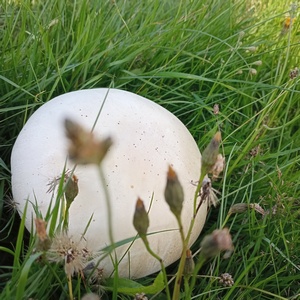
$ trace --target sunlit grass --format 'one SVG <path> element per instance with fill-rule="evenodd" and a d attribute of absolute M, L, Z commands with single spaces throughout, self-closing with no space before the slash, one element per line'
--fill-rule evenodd
<path fill-rule="evenodd" d="M 68 291 L 63 269 L 56 265 L 38 265 L 33 262 L 36 257 L 30 255 L 33 249 L 33 242 L 24 229 L 24 224 L 5 205 L 11 195 L 10 180 L 10 153 L 16 137 L 32 113 L 44 103 L 59 94 L 80 89 L 111 86 L 131 91 L 155 101 L 174 113 L 188 128 L 202 150 L 219 127 L 223 138 L 222 151 L 226 158 L 226 168 L 221 179 L 213 184 L 220 192 L 220 207 L 211 211 L 202 234 L 192 250 L 197 251 L 203 235 L 224 225 L 230 228 L 236 250 L 227 261 L 220 257 L 211 260 L 201 269 L 193 294 L 196 299 L 298 299 L 300 294 L 299 227 L 299 152 L 300 148 L 299 135 L 300 110 L 299 77 L 290 80 L 290 71 L 299 65 L 299 23 L 296 18 L 292 27 L 284 27 L 285 17 L 297 15 L 297 8 L 291 8 L 289 2 L 283 1 L 218 1 L 69 1 L 65 0 L 39 1 L 2 1 L 0 5 L 0 59 L 1 63 L 0 82 L 0 210 L 1 221 L 0 272 L 1 299 L 67 299 Z M 240 203 L 258 203 L 271 213 L 263 217 L 252 210 L 227 217 L 230 206 Z M 74 294 L 79 297 L 90 290 L 81 281 L 80 277 L 73 277 Z M 223 287 L 218 284 L 220 274 L 230 272 L 235 282 L 232 287 Z M 170 277 L 177 271 L 177 264 L 166 269 Z M 155 276 L 138 281 L 146 285 L 152 284 Z M 215 115 L 212 108 L 217 103 L 220 107 L 220 113 Z M 132 299 L 125 295 L 119 295 L 124 299 Z M 108 292 L 103 298 L 111 298 Z"/>

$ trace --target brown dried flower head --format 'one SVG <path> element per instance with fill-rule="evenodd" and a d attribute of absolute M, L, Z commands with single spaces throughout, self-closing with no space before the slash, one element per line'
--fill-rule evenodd
<path fill-rule="evenodd" d="M 45 241 L 48 237 L 46 230 L 46 228 L 47 222 L 39 218 L 36 218 L 35 221 L 36 230 L 38 238 L 42 241 Z"/>
<path fill-rule="evenodd" d="M 219 282 L 222 286 L 226 287 L 230 287 L 233 286 L 234 282 L 233 278 L 232 277 L 229 273 L 224 273 L 220 275 Z"/>
<path fill-rule="evenodd" d="M 212 179 L 217 179 L 219 175 L 223 170 L 225 166 L 225 158 L 221 155 L 223 154 L 218 154 L 217 157 L 216 161 L 213 167 L 212 168 L 211 172 L 212 174 Z"/>
<path fill-rule="evenodd" d="M 238 203 L 231 206 L 231 207 L 228 213 L 229 214 L 242 213 L 248 210 L 249 208 L 254 210 L 263 216 L 267 214 L 267 212 L 257 203 L 252 203 L 248 204 L 244 203 Z"/>
<path fill-rule="evenodd" d="M 148 298 L 145 293 L 137 293 L 135 296 L 134 300 L 148 300 Z"/>
<path fill-rule="evenodd" d="M 218 203 L 218 199 L 212 187 L 211 179 L 209 177 L 205 177 L 203 180 L 202 185 L 201 197 L 203 200 L 201 201 L 203 201 L 207 200 L 207 204 L 209 208 L 212 206 L 217 207 Z"/>
<path fill-rule="evenodd" d="M 218 104 L 214 104 L 213 109 L 213 111 L 215 115 L 219 114 L 220 110 L 219 109 L 219 105 Z"/>
<path fill-rule="evenodd" d="M 100 285 L 102 282 L 104 278 L 104 268 L 102 268 L 96 265 L 95 261 L 90 261 L 85 267 L 83 270 L 83 273 L 85 277 L 89 278 L 90 283 Z"/>
<path fill-rule="evenodd" d="M 206 258 L 213 257 L 217 255 L 222 251 L 233 251 L 234 247 L 233 246 L 232 239 L 230 234 L 228 228 L 224 228 L 224 229 L 213 230 L 212 234 L 205 236 L 201 243 L 201 249 L 202 247 L 201 254 Z"/>
<path fill-rule="evenodd" d="M 38 238 L 36 248 L 37 251 L 46 251 L 50 248 L 51 244 L 51 241 L 47 234 L 46 229 L 47 222 L 39 218 L 37 218 L 35 219 L 36 233 Z"/>
<path fill-rule="evenodd" d="M 65 123 L 66 134 L 70 141 L 69 150 L 69 156 L 75 163 L 80 164 L 100 164 L 107 152 L 112 143 L 111 137 L 101 140 L 96 140 L 93 135 L 93 133 L 86 130 L 79 124 L 66 118 Z"/>
<path fill-rule="evenodd" d="M 239 203 L 232 205 L 229 210 L 228 214 L 242 213 L 248 210 L 248 204 L 244 203 Z"/>
<path fill-rule="evenodd" d="M 299 74 L 299 70 L 297 67 L 291 70 L 289 75 L 290 77 L 290 79 L 295 79 Z"/>
<path fill-rule="evenodd" d="M 252 203 L 248 205 L 250 206 L 249 207 L 253 209 L 257 212 L 263 216 L 266 214 L 265 210 L 257 203 Z"/>

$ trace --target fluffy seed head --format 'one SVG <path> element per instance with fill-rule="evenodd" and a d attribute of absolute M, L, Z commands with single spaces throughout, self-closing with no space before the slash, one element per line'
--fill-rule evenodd
<path fill-rule="evenodd" d="M 222 251 L 231 251 L 233 250 L 233 246 L 231 236 L 227 227 L 223 229 L 213 230 L 212 234 L 205 236 L 201 243 L 202 250 L 201 253 L 205 258 L 213 257 L 217 255 Z"/>
<path fill-rule="evenodd" d="M 83 239 L 75 241 L 70 237 L 65 232 L 55 235 L 53 239 L 51 247 L 47 253 L 47 259 L 51 262 L 64 263 L 65 272 L 68 276 L 72 276 L 76 273 L 82 272 L 82 271 L 86 266 L 90 259 L 93 259 L 92 254 L 86 247 Z"/>

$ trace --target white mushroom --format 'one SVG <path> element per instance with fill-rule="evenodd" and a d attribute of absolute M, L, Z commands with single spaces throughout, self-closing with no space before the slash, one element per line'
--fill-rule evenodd
<path fill-rule="evenodd" d="M 193 138 L 184 125 L 170 112 L 151 101 L 135 94 L 120 90 L 102 88 L 72 92 L 56 97 L 39 108 L 30 118 L 19 135 L 14 146 L 11 159 L 13 195 L 21 215 L 24 210 L 25 203 L 29 201 L 26 217 L 26 227 L 30 230 L 32 226 L 32 221 L 36 216 L 32 204 L 37 203 L 39 209 L 45 217 L 52 195 L 48 192 L 50 183 L 61 175 L 65 164 L 69 171 L 75 165 L 67 157 L 68 140 L 65 135 L 64 124 L 65 117 L 71 119 L 88 129 L 92 128 L 104 99 L 104 105 L 93 133 L 98 138 L 111 136 L 114 142 L 102 163 L 111 200 L 114 238 L 116 242 L 136 236 L 136 232 L 132 224 L 136 200 L 139 196 L 144 202 L 147 210 L 151 206 L 149 213 L 150 225 L 148 232 L 153 234 L 149 235 L 150 247 L 162 258 L 166 266 L 180 258 L 182 248 L 176 220 L 165 201 L 164 196 L 168 166 L 172 165 L 183 187 L 185 197 L 182 218 L 186 232 L 192 216 L 195 186 L 190 183 L 199 179 L 201 155 Z M 78 165 L 75 171 L 78 181 L 79 193 L 70 207 L 69 234 L 77 238 L 82 235 L 91 217 L 91 222 L 85 235 L 89 248 L 95 251 L 109 245 L 107 214 L 103 191 L 97 168 L 93 165 Z M 136 278 L 143 277 L 160 269 L 160 264 L 146 252 L 144 245 L 140 239 L 135 241 L 128 251 L 129 244 L 123 245 L 117 249 L 120 276 Z M 199 212 L 191 238 L 191 244 L 196 239 L 202 229 L 207 213 L 206 206 L 202 206 Z M 107 257 L 100 265 L 108 276 L 113 270 L 111 260 Z"/>

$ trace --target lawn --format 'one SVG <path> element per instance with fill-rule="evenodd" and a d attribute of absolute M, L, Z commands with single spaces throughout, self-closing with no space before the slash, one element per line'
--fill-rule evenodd
<path fill-rule="evenodd" d="M 248 0 L 180 0 L 83 1 L 54 0 L 46 1 L 0 0 L 0 197 L 0 299 L 70 299 L 70 286 L 62 265 L 38 262 L 39 253 L 33 253 L 37 237 L 30 236 L 16 211 L 11 189 L 10 156 L 15 140 L 26 122 L 37 109 L 56 96 L 72 91 L 101 87 L 112 87 L 132 92 L 152 100 L 176 115 L 190 131 L 202 152 L 218 130 L 222 135 L 220 151 L 226 159 L 225 168 L 213 185 L 220 204 L 209 211 L 203 231 L 192 248 L 193 253 L 197 253 L 201 240 L 216 229 L 229 228 L 235 250 L 225 259 L 222 253 L 202 262 L 199 255 L 194 256 L 195 264 L 201 269 L 182 284 L 179 299 L 300 299 L 300 218 L 299 214 L 300 194 L 300 142 L 299 43 L 300 36 L 297 5 L 288 1 Z M 157 273 L 135 281 L 118 281 L 118 277 L 88 285 L 80 276 L 74 275 L 71 287 L 74 299 L 80 299 L 83 295 L 92 291 L 101 295 L 102 299 L 133 299 L 133 287 L 143 287 L 149 299 L 168 299 L 166 289 L 156 288 L 155 284 L 161 277 Z M 179 262 L 165 268 L 171 294 L 174 288 L 174 282 Z M 223 285 L 220 280 L 225 272 L 232 276 L 232 280 Z"/>

